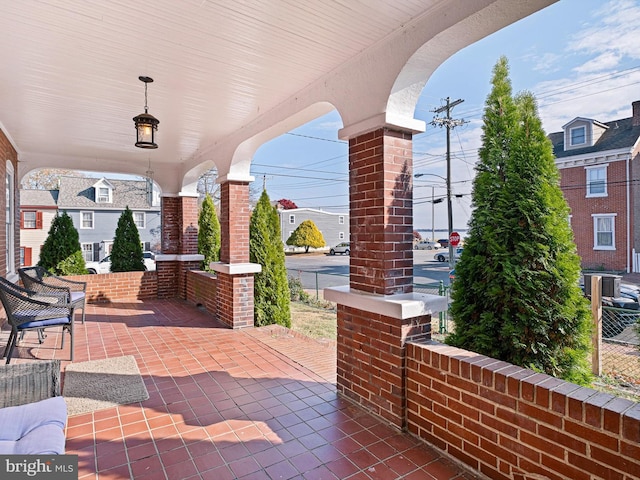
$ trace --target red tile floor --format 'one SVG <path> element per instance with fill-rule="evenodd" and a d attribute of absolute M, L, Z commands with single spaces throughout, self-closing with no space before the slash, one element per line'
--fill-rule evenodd
<path fill-rule="evenodd" d="M 125 355 L 134 355 L 150 396 L 146 401 L 68 417 L 66 453 L 79 455 L 79 479 L 170 479 L 333 479 L 472 479 L 477 477 L 411 436 L 399 432 L 337 395 L 335 385 L 335 349 L 270 327 L 234 331 L 223 328 L 208 314 L 179 300 L 155 300 L 132 304 L 88 305 L 86 323 L 75 323 L 75 362 Z M 69 360 L 69 343 L 67 337 L 64 350 L 59 349 L 60 336 L 50 329 L 45 342 L 39 346 L 34 333 L 29 333 L 16 353 L 16 363 L 32 359 L 57 358 Z M 0 336 L 2 346 L 9 335 L 5 325 Z"/>

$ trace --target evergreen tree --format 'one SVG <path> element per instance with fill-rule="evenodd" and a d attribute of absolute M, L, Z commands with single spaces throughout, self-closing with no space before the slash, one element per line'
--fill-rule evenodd
<path fill-rule="evenodd" d="M 321 232 L 312 220 L 305 220 L 298 226 L 287 240 L 286 244 L 290 246 L 305 247 L 305 252 L 308 253 L 310 247 L 315 248 L 320 248 L 327 245 Z"/>
<path fill-rule="evenodd" d="M 280 235 L 280 229 L 277 211 L 271 204 L 267 194 L 264 190 L 252 213 L 250 224 L 250 261 L 261 265 L 263 270 L 255 275 L 254 299 L 255 305 L 255 326 L 262 326 L 272 324 L 279 324 L 287 327 L 291 326 L 290 311 L 290 294 L 286 272 L 284 251 Z"/>
<path fill-rule="evenodd" d="M 111 272 L 145 271 L 145 269 L 142 245 L 137 227 L 134 221 L 132 212 L 127 206 L 119 219 L 116 230 L 110 258 L 111 260 Z"/>
<path fill-rule="evenodd" d="M 219 260 L 221 240 L 220 224 L 215 209 L 214 203 L 210 195 L 207 193 L 201 207 L 198 222 L 199 229 L 198 232 L 198 252 L 204 256 L 202 268 L 206 271 L 210 270 L 209 266 L 211 262 L 215 262 Z"/>
<path fill-rule="evenodd" d="M 53 220 L 46 239 L 41 250 L 38 264 L 54 275 L 65 275 L 82 274 L 86 273 L 85 263 L 83 258 L 79 241 L 79 235 L 73 224 L 71 217 L 65 211 L 60 215 L 56 215 Z"/>
<path fill-rule="evenodd" d="M 494 67 L 491 91 L 485 106 L 482 146 L 479 151 L 480 158 L 472 194 L 473 210 L 463 252 L 456 266 L 456 276 L 453 286 L 451 311 L 456 331 L 447 338 L 447 343 L 578 383 L 587 384 L 591 379 L 587 359 L 589 348 L 590 321 L 588 304 L 579 287 L 580 264 L 568 219 L 569 209 L 559 187 L 559 177 L 551 145 L 542 128 L 534 98 L 528 92 L 513 98 L 506 60 L 503 56 Z"/>

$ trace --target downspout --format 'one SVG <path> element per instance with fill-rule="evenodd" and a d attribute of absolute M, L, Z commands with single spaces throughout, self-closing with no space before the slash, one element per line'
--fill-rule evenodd
<path fill-rule="evenodd" d="M 626 250 L 627 264 L 626 269 L 627 273 L 631 272 L 630 266 L 631 256 L 631 234 L 630 223 L 631 219 L 630 206 L 630 185 L 631 181 L 630 176 L 630 153 L 626 160 L 626 177 L 627 175 L 626 184 L 626 225 L 627 245 Z"/>

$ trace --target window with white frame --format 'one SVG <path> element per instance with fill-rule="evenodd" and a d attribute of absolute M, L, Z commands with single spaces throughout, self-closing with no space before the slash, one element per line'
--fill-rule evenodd
<path fill-rule="evenodd" d="M 594 249 L 599 250 L 615 250 L 615 214 L 593 214 L 594 236 Z"/>
<path fill-rule="evenodd" d="M 586 144 L 586 126 L 579 126 L 581 127 L 570 128 L 570 145 L 573 146 L 582 145 Z"/>
<path fill-rule="evenodd" d="M 94 256 L 93 243 L 81 243 L 81 248 L 83 257 L 85 261 L 86 262 L 90 262 L 94 260 Z"/>
<path fill-rule="evenodd" d="M 339 232 L 339 240 L 344 240 L 345 236 L 344 232 Z"/>
<path fill-rule="evenodd" d="M 27 229 L 36 229 L 36 211 L 24 211 L 23 213 L 22 211 L 23 217 L 23 223 L 22 228 Z"/>
<path fill-rule="evenodd" d="M 342 224 L 340 225 L 344 224 L 344 220 L 345 222 L 344 216 L 339 216 L 339 224 Z"/>
<path fill-rule="evenodd" d="M 602 197 L 607 196 L 607 166 L 599 166 L 597 167 L 592 167 L 586 168 L 586 180 L 587 188 L 586 197 Z"/>
<path fill-rule="evenodd" d="M 111 203 L 111 188 L 107 187 L 97 187 L 96 198 L 96 202 L 99 203 Z"/>
<path fill-rule="evenodd" d="M 133 216 L 134 222 L 136 225 L 138 229 L 144 229 L 145 227 L 145 212 L 133 212 Z"/>
<path fill-rule="evenodd" d="M 94 212 L 90 211 L 84 211 L 80 212 L 80 228 L 83 229 L 93 229 L 94 227 Z"/>
<path fill-rule="evenodd" d="M 295 215 L 291 214 L 290 216 L 289 214 L 289 223 L 291 224 L 295 224 Z"/>

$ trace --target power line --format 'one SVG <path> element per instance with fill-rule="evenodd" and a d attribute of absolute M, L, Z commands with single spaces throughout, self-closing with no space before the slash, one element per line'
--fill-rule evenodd
<path fill-rule="evenodd" d="M 436 114 L 431 123 L 432 125 L 446 128 L 446 163 L 447 171 L 446 175 L 447 197 L 448 225 L 448 232 L 450 237 L 453 231 L 453 216 L 451 198 L 451 163 L 450 140 L 450 130 L 465 123 L 464 119 L 453 119 L 451 116 L 451 110 L 456 106 L 462 103 L 465 100 L 459 99 L 452 102 L 448 96 L 445 105 L 434 110 Z M 451 269 L 455 264 L 454 252 L 451 242 L 449 245 L 449 262 Z M 436 115 L 446 112 L 446 116 L 442 117 Z"/>

